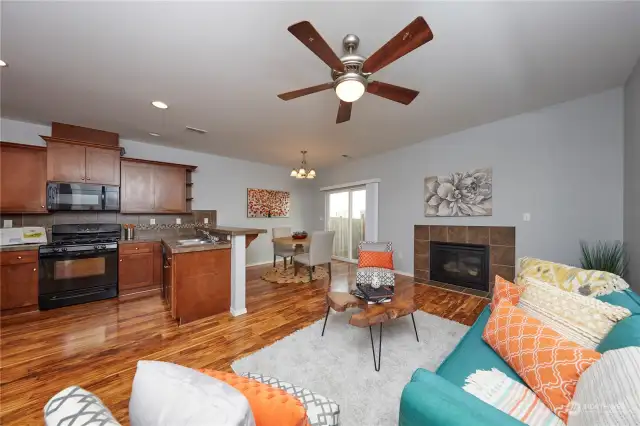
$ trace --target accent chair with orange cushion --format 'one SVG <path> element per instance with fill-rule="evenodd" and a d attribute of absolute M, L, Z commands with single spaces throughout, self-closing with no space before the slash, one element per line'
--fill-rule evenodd
<path fill-rule="evenodd" d="M 371 242 L 363 241 L 358 244 L 359 259 L 358 268 L 356 272 L 356 284 L 372 285 L 374 287 L 385 285 L 390 286 L 395 286 L 395 276 L 393 262 L 392 242 Z"/>
<path fill-rule="evenodd" d="M 515 284 L 505 279 L 498 275 L 496 275 L 493 290 L 492 300 L 490 304 L 490 309 L 493 311 L 498 304 L 500 300 L 505 299 L 509 300 L 511 304 L 516 305 L 525 289 L 525 286 Z"/>
<path fill-rule="evenodd" d="M 222 381 L 230 385 L 242 393 L 248 400 L 255 420 L 256 426 L 308 426 L 309 424 L 305 408 L 299 400 L 282 390 L 236 374 L 207 369 L 198 370 L 209 376 Z"/>
<path fill-rule="evenodd" d="M 601 357 L 599 353 L 568 340 L 536 318 L 530 317 L 522 310 L 514 306 L 507 299 L 502 299 L 492 313 L 486 325 L 482 337 L 518 374 L 535 394 L 562 420 L 566 423 L 572 398 L 581 374 Z"/>

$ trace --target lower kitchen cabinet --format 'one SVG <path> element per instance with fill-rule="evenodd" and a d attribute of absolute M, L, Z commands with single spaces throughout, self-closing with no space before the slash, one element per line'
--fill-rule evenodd
<path fill-rule="evenodd" d="M 38 254 L 36 250 L 30 251 L 0 252 L 0 309 L 3 314 L 32 311 L 38 309 Z"/>
<path fill-rule="evenodd" d="M 154 251 L 156 243 L 124 243 L 119 245 L 119 263 L 118 276 L 119 296 L 125 296 L 138 293 L 149 292 L 156 292 L 160 289 L 160 285 L 157 281 L 157 262 Z"/>

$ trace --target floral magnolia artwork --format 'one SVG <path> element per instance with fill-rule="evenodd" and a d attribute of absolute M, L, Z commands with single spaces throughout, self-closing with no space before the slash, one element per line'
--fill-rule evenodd
<path fill-rule="evenodd" d="M 248 205 L 247 212 L 247 217 L 261 218 L 264 217 L 289 217 L 290 207 L 290 193 L 285 191 L 270 190 L 262 189 L 248 189 L 247 192 Z"/>
<path fill-rule="evenodd" d="M 424 206 L 425 216 L 492 216 L 492 168 L 474 170 L 464 173 L 454 173 L 447 176 L 433 176 L 425 178 L 425 191 Z"/>

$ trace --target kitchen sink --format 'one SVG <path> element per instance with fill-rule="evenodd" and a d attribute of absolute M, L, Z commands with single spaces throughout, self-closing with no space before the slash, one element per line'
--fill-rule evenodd
<path fill-rule="evenodd" d="M 194 238 L 196 239 L 191 239 L 177 240 L 176 243 L 181 246 L 189 246 L 206 245 L 210 244 L 212 245 L 216 243 L 212 241 L 207 239 Z"/>

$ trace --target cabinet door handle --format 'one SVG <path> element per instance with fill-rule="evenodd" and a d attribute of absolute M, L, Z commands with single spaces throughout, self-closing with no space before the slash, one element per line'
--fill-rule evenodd
<path fill-rule="evenodd" d="M 22 256 L 17 256 L 17 259 L 22 259 Z"/>
<path fill-rule="evenodd" d="M 138 250 L 140 248 L 136 247 L 135 246 L 135 250 Z"/>
<path fill-rule="evenodd" d="M 121 262 L 124 260 L 122 259 L 118 260 Z"/>
<path fill-rule="evenodd" d="M 37 269 L 35 268 L 33 268 L 34 273 Z"/>
<path fill-rule="evenodd" d="M 92 180 L 88 177 L 85 177 L 87 181 L 88 180 Z"/>
<path fill-rule="evenodd" d="M 169 269 L 171 267 L 167 265 L 166 265 L 162 267 L 165 269 Z"/>
<path fill-rule="evenodd" d="M 45 208 L 45 206 L 43 205 L 41 205 L 41 208 Z"/>

